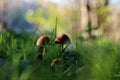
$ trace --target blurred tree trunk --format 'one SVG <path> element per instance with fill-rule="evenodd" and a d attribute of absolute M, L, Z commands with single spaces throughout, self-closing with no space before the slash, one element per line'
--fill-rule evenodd
<path fill-rule="evenodd" d="M 112 25 L 110 26 L 109 37 L 110 38 L 111 38 L 115 41 L 120 41 L 120 19 L 119 21 L 120 17 L 120 11 L 119 10 L 114 8 L 114 10 L 112 10 L 111 15 L 112 13 L 111 21 Z"/>
<path fill-rule="evenodd" d="M 98 4 L 99 2 L 97 0 L 93 1 L 95 0 L 91 1 L 87 1 L 87 5 L 88 15 L 88 21 L 87 30 L 89 37 L 87 38 L 92 40 L 96 39 L 96 35 L 95 37 L 96 34 L 94 33 L 95 31 L 98 27 L 98 17 L 97 10 L 99 6 Z"/>
<path fill-rule="evenodd" d="M 7 29 L 8 23 L 8 2 L 9 1 L 5 0 L 3 2 L 3 14 L 2 21 L 2 25 L 3 29 Z"/>
<path fill-rule="evenodd" d="M 105 25 L 106 24 L 106 20 L 108 16 L 108 0 L 101 0 L 101 2 L 99 3 L 101 3 L 99 8 L 98 11 L 98 23 L 99 27 L 101 27 Z"/>
<path fill-rule="evenodd" d="M 88 23 L 88 17 L 87 4 L 87 0 L 80 0 L 79 4 L 78 4 L 80 8 L 80 16 L 81 14 L 80 20 L 81 28 L 79 29 L 84 30 Z"/>
<path fill-rule="evenodd" d="M 76 9 L 76 11 L 75 15 L 78 14 L 76 15 L 80 14 L 80 18 L 78 15 L 79 19 L 79 23 L 77 23 L 75 24 L 80 25 L 76 28 L 78 29 L 76 30 L 72 33 L 79 31 L 77 32 L 80 32 L 76 34 L 79 34 L 81 32 L 83 33 L 82 34 L 83 38 L 85 38 L 85 39 L 89 37 L 93 37 L 92 36 L 91 32 L 93 31 L 89 32 L 83 32 L 84 31 L 86 30 L 89 24 L 90 24 L 92 28 L 96 27 L 94 28 L 98 27 L 98 18 L 97 11 L 96 11 L 98 7 L 98 4 L 99 2 L 95 0 L 91 1 L 85 0 L 74 0 L 75 2 L 75 6 L 78 6 L 74 8 Z M 76 20 L 74 21 L 76 22 Z"/>
<path fill-rule="evenodd" d="M 81 32 L 80 27 L 80 23 L 79 25 L 80 19 L 80 13 L 79 2 L 80 4 L 79 0 L 74 0 L 74 4 L 72 9 L 71 16 L 72 28 L 71 32 L 72 30 L 72 35 L 73 41 L 76 45 L 77 47 L 78 42 L 79 42 L 77 38 L 78 38 L 79 34 L 80 30 Z"/>
<path fill-rule="evenodd" d="M 79 19 L 79 23 L 77 22 L 76 23 L 77 18 L 75 21 L 75 23 L 74 25 L 77 24 L 78 27 L 76 27 L 78 29 L 74 30 L 74 32 L 73 33 L 78 31 L 79 33 L 77 33 L 78 35 L 80 32 L 83 32 L 84 33 L 82 33 L 83 37 L 87 38 L 85 37 L 90 37 L 95 34 L 95 35 L 97 34 L 99 36 L 104 36 L 107 40 L 108 38 L 116 41 L 120 40 L 120 26 L 119 28 L 120 23 L 119 25 L 120 21 L 119 23 L 120 12 L 116 10 L 109 10 L 110 6 L 108 0 L 73 0 L 77 3 L 74 4 L 78 7 L 76 7 L 77 11 L 76 11 L 75 15 L 78 15 L 78 13 L 80 14 L 79 18 L 81 19 Z M 90 30 L 89 29 L 87 33 L 82 31 L 86 29 L 87 26 Z M 97 29 L 97 33 L 96 34 L 94 29 Z M 90 24 L 90 28 L 89 26 Z M 73 27 L 75 28 L 74 26 Z"/>
<path fill-rule="evenodd" d="M 98 19 L 97 10 L 99 6 L 97 5 L 99 4 L 98 0 L 93 0 L 92 2 L 88 2 L 89 10 L 88 9 L 89 15 L 89 23 L 91 23 L 92 27 L 98 27 Z"/>
<path fill-rule="evenodd" d="M 82 35 L 83 39 L 85 39 L 89 36 L 88 35 L 85 31 L 84 33 L 85 30 L 88 25 L 88 18 L 89 20 L 88 16 L 89 18 L 87 7 L 87 0 L 77 0 L 80 2 L 77 2 L 78 7 L 79 5 L 79 11 L 80 15 L 79 19 L 80 17 L 79 24 L 80 26 L 78 30 L 81 32 L 81 37 Z"/>

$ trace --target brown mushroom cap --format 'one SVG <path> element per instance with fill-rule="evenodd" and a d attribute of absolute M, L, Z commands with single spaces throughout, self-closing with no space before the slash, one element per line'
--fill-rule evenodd
<path fill-rule="evenodd" d="M 55 40 L 55 43 L 58 44 L 67 44 L 71 43 L 70 39 L 69 38 L 66 34 L 62 33 L 64 34 L 59 34 Z"/>
<path fill-rule="evenodd" d="M 39 38 L 38 39 L 36 43 L 36 45 L 45 45 L 49 43 L 50 39 L 48 36 L 44 35 Z"/>
<path fill-rule="evenodd" d="M 51 67 L 52 67 L 56 64 L 60 62 L 60 59 L 58 58 L 54 58 L 56 59 L 53 59 L 51 63 Z"/>

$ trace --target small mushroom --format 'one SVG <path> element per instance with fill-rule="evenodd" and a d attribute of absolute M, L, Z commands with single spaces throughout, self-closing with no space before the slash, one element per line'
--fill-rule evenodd
<path fill-rule="evenodd" d="M 71 42 L 69 38 L 66 34 L 62 33 L 63 34 L 59 34 L 55 40 L 56 45 L 57 44 L 61 44 L 61 52 L 63 52 L 65 48 L 64 49 L 64 44 L 68 44 L 67 45 L 71 44 Z"/>
<path fill-rule="evenodd" d="M 38 59 L 39 57 L 41 61 L 42 60 L 45 54 L 46 49 L 46 45 L 49 43 L 50 39 L 48 36 L 44 35 L 40 37 L 39 37 L 36 43 L 37 46 L 39 46 L 38 49 L 38 53 L 39 53 L 37 57 Z M 43 54 L 40 54 L 41 53 Z"/>
<path fill-rule="evenodd" d="M 51 65 L 52 70 L 55 71 L 55 65 L 59 63 L 60 61 L 60 59 L 58 58 L 56 58 L 52 60 Z"/>

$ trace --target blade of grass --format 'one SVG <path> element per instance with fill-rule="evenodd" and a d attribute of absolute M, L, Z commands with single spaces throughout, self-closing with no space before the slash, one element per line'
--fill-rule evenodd
<path fill-rule="evenodd" d="M 55 38 L 57 34 L 57 26 L 58 20 L 56 16 L 55 27 Z"/>

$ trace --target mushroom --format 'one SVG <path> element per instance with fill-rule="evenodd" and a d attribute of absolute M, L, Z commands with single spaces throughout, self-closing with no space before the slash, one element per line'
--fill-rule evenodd
<path fill-rule="evenodd" d="M 65 49 L 66 49 L 69 44 L 71 44 L 71 42 L 69 38 L 66 34 L 62 33 L 63 34 L 60 34 L 56 37 L 55 42 L 57 44 L 61 44 L 61 47 L 60 58 L 56 58 L 52 60 L 51 65 L 52 70 L 55 71 L 55 65 L 61 61 L 61 58 L 63 58 L 63 53 Z M 65 43 L 67 46 L 64 48 Z"/>
<path fill-rule="evenodd" d="M 71 42 L 69 38 L 66 34 L 62 33 L 63 34 L 59 34 L 55 40 L 56 45 L 57 44 L 61 44 L 61 53 L 65 51 L 64 50 L 67 48 L 64 48 L 64 44 L 68 44 L 67 45 L 71 44 Z M 66 45 L 66 47 L 67 47 L 67 46 Z"/>
<path fill-rule="evenodd" d="M 36 43 L 37 46 L 40 46 L 38 48 L 38 52 L 39 54 L 37 56 L 38 59 L 43 60 L 43 58 L 45 54 L 46 49 L 46 45 L 49 43 L 50 39 L 48 36 L 44 35 L 40 37 L 39 37 Z M 41 53 L 43 54 L 40 54 Z"/>
<path fill-rule="evenodd" d="M 59 58 L 56 58 L 52 60 L 51 65 L 52 70 L 55 71 L 55 64 L 57 64 L 61 61 L 60 60 Z"/>

